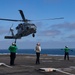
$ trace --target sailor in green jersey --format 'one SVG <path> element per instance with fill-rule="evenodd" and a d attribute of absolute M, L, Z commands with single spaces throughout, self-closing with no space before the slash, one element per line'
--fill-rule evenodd
<path fill-rule="evenodd" d="M 69 61 L 69 49 L 66 45 L 64 49 L 65 53 L 64 56 L 64 60 L 66 60 L 66 56 Z"/>
<path fill-rule="evenodd" d="M 15 43 L 11 43 L 13 44 L 9 47 L 10 55 L 10 64 L 11 66 L 14 65 L 14 61 L 16 57 L 16 53 L 17 47 Z"/>

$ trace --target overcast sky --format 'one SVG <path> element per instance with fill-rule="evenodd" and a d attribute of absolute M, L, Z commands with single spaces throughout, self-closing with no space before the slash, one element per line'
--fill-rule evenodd
<path fill-rule="evenodd" d="M 42 48 L 62 48 L 66 45 L 70 47 L 71 48 L 75 48 L 75 0 L 0 0 L 0 18 L 4 18 L 17 19 L 22 19 L 20 15 L 18 10 L 23 10 L 25 17 L 26 18 L 32 20 L 38 20 L 40 21 L 33 21 L 30 23 L 34 23 L 37 27 L 37 32 L 34 39 L 32 36 L 32 35 L 27 36 L 22 38 L 18 40 L 17 41 L 17 45 L 20 50 L 20 48 L 24 49 L 28 49 L 27 48 L 29 49 L 31 48 L 33 49 L 38 41 L 39 43 L 40 41 Z M 12 24 L 13 24 L 13 28 L 15 32 L 16 31 L 15 27 L 21 22 L 13 22 L 1 21 L 0 19 L 0 49 L 6 49 L 10 46 L 13 41 L 14 43 L 14 40 L 10 40 L 4 39 L 4 36 L 9 35 L 11 35 L 11 33 L 9 33 L 9 30 Z M 41 20 L 40 19 L 57 18 L 59 17 L 64 17 L 64 19 L 56 20 Z M 16 32 L 15 33 L 16 35 Z"/>

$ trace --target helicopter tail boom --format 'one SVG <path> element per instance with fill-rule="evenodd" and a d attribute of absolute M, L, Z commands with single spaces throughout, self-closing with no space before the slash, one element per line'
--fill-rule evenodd
<path fill-rule="evenodd" d="M 20 39 L 22 38 L 17 38 L 14 36 L 6 36 L 3 38 L 8 39 Z"/>
<path fill-rule="evenodd" d="M 14 39 L 14 37 L 12 36 L 6 36 L 3 38 L 8 39 Z"/>

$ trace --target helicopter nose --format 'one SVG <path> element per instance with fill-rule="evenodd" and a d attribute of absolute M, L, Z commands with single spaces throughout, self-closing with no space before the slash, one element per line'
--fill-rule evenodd
<path fill-rule="evenodd" d="M 36 26 L 31 26 L 31 32 L 36 33 Z"/>

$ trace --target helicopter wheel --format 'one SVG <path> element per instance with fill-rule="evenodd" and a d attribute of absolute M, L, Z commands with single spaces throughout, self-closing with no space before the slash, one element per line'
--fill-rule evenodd
<path fill-rule="evenodd" d="M 33 32 L 32 36 L 35 37 L 35 34 Z"/>

